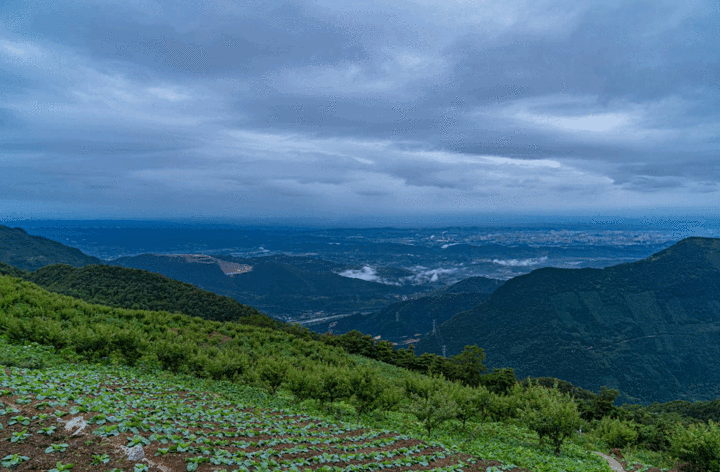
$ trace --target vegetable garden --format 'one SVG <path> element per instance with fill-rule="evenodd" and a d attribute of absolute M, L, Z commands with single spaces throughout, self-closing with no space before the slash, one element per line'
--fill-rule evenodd
<path fill-rule="evenodd" d="M 288 471 L 307 470 L 320 471 L 431 470 L 435 471 L 486 470 L 500 466 L 498 462 L 481 461 L 442 446 L 388 431 L 375 431 L 360 426 L 333 422 L 273 407 L 259 408 L 256 401 L 263 393 L 227 382 L 211 382 L 222 386 L 220 393 L 203 390 L 204 382 L 167 374 L 150 376 L 128 367 L 64 365 L 40 370 L 31 370 L 11 367 L 0 370 L 0 411 L 2 468 L 14 470 L 133 471 Z"/>

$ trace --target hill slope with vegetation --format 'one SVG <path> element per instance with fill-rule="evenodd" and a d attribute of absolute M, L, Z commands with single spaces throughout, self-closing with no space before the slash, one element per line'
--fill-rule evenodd
<path fill-rule="evenodd" d="M 66 246 L 60 243 L 43 237 L 30 235 L 24 230 L 20 228 L 11 228 L 0 225 L 0 263 L 5 263 L 24 270 L 34 270 L 47 265 L 61 263 L 68 264 L 75 267 L 93 264 L 103 264 L 102 260 L 86 255 L 77 249 Z"/>
<path fill-rule="evenodd" d="M 279 323 L 250 306 L 244 305 L 229 297 L 221 296 L 163 276 L 145 271 L 120 267 L 94 265 L 76 268 L 63 264 L 58 264 L 41 268 L 33 272 L 20 273 L 19 276 L 40 286 L 49 291 L 71 296 L 88 302 L 123 308 L 175 312 L 217 321 L 236 321 L 246 324 L 252 324 L 273 327 Z"/>
<path fill-rule="evenodd" d="M 509 384 L 503 392 L 426 376 L 348 354 L 326 343 L 268 329 L 163 312 L 111 308 L 52 293 L 14 277 L 0 276 L 0 364 L 5 364 L 0 412 L 0 437 L 9 455 L 1 457 L 3 467 L 29 471 L 31 456 L 56 459 L 66 466 L 70 457 L 127 465 L 117 451 L 111 455 L 110 444 L 139 446 L 154 453 L 147 461 L 173 462 L 173 470 L 215 471 L 217 465 L 240 466 L 240 470 L 284 469 L 282 464 L 321 471 L 342 470 L 404 470 L 432 470 L 465 462 L 463 470 L 485 471 L 492 467 L 521 472 L 517 465 L 536 472 L 594 472 L 608 470 L 605 462 L 590 451 L 616 446 L 643 447 L 627 453 L 659 465 L 692 455 L 694 461 L 706 460 L 696 454 L 703 445 L 720 439 L 713 425 L 682 423 L 638 409 L 626 410 L 612 406 L 613 395 L 601 394 L 581 404 L 559 389 L 531 384 Z M 339 443 L 364 427 L 382 431 L 379 436 L 369 430 L 356 445 L 386 438 L 388 454 L 353 455 L 355 450 L 309 453 L 315 429 L 320 440 L 338 434 Z M 52 416 L 80 415 L 98 439 L 82 442 L 49 422 Z M 182 374 L 201 391 L 171 386 L 176 374 Z M 336 419 L 316 427 L 317 419 L 296 417 L 309 411 Z M 398 434 L 408 436 L 408 450 L 389 449 Z M 93 398 L 84 398 L 83 378 L 93 382 Z M 256 401 L 271 396 L 282 411 L 267 411 L 274 406 Z M 186 392 L 159 406 L 166 392 Z M 272 426 L 242 426 L 244 420 L 254 424 L 273 418 Z M 75 368 L 66 364 L 81 361 L 97 365 Z M 442 441 L 430 450 L 424 441 Z M 226 396 L 227 391 L 241 392 L 241 397 Z M 135 366 L 120 370 L 112 365 Z M 26 347 L 6 346 L 6 341 Z M 359 469 L 349 464 L 368 464 Z M 582 426 L 586 435 L 575 433 Z M 105 381 L 110 388 L 98 389 Z M 311 430 L 294 431 L 307 425 Z"/>
<path fill-rule="evenodd" d="M 490 295 L 481 293 L 443 293 L 436 296 L 427 296 L 405 301 L 392 303 L 376 312 L 367 315 L 357 314 L 336 320 L 331 320 L 313 324 L 308 324 L 308 327 L 318 332 L 344 333 L 354 330 L 396 343 L 406 344 L 421 335 L 431 333 L 434 324 L 438 326 L 448 320 L 458 312 L 472 308 L 488 299 Z"/>
<path fill-rule="evenodd" d="M 316 263 L 310 265 L 305 258 L 297 258 L 298 265 L 290 264 L 287 257 L 283 259 L 275 257 L 250 259 L 246 260 L 218 256 L 215 260 L 249 265 L 251 270 L 233 275 L 228 275 L 221 269 L 220 264 L 180 255 L 143 254 L 138 256 L 121 258 L 111 261 L 112 264 L 155 272 L 219 294 L 226 295 L 276 317 L 288 316 L 297 319 L 307 313 L 318 313 L 333 314 L 372 310 L 382 307 L 404 295 L 409 295 L 421 291 L 416 287 L 400 287 L 341 276 Z"/>
<path fill-rule="evenodd" d="M 457 354 L 468 343 L 484 347 L 489 366 L 514 368 L 519 376 L 545 376 L 561 378 L 581 387 L 597 391 L 603 384 L 617 389 L 641 402 L 702 399 L 707 400 L 720 396 L 720 239 L 688 238 L 642 261 L 600 269 L 540 269 L 508 281 L 483 304 L 458 314 L 437 329 L 436 334 L 424 338 L 417 346 L 417 351 L 440 353 L 444 345 L 449 354 Z"/>

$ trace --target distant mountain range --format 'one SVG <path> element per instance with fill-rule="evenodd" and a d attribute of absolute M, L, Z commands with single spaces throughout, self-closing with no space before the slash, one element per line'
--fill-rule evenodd
<path fill-rule="evenodd" d="M 402 345 L 417 342 L 418 338 L 431 332 L 434 326 L 438 326 L 451 318 L 459 312 L 472 308 L 488 299 L 491 293 L 505 282 L 483 277 L 471 277 L 448 287 L 437 291 L 428 296 L 424 296 L 414 299 L 393 303 L 379 310 L 369 314 L 358 314 L 335 320 L 328 320 L 318 323 L 307 324 L 309 328 L 322 333 L 330 331 L 336 335 L 355 330 Z"/>
<path fill-rule="evenodd" d="M 24 270 L 34 270 L 47 265 L 58 263 L 64 263 L 76 267 L 92 264 L 103 264 L 100 259 L 86 255 L 79 250 L 42 237 L 29 235 L 22 228 L 11 228 L 0 225 L 0 263 L 5 263 Z"/>
<path fill-rule="evenodd" d="M 274 256 L 267 258 L 238 259 L 231 257 L 218 257 L 186 255 L 143 254 L 138 256 L 114 259 L 111 264 L 152 271 L 227 296 L 254 307 L 273 316 L 299 319 L 303 316 L 321 317 L 325 314 L 330 315 L 375 310 L 408 295 L 423 293 L 425 289 L 415 286 L 396 286 L 341 276 L 333 272 L 337 264 L 326 261 L 304 257 Z M 236 271 L 224 269 L 227 265 L 246 268 Z"/>
<path fill-rule="evenodd" d="M 456 355 L 466 345 L 476 344 L 485 350 L 489 367 L 513 367 L 518 377 L 556 377 L 596 392 L 603 385 L 620 389 L 627 399 L 642 402 L 720 398 L 720 239 L 688 238 L 641 261 L 599 269 L 540 269 L 504 282 L 474 277 L 429 294 L 414 286 L 395 286 L 340 276 L 341 265 L 318 258 L 280 255 L 243 259 L 194 255 L 145 255 L 120 259 L 116 263 L 160 273 L 165 276 L 107 265 L 71 247 L 0 225 L 0 263 L 0 273 L 25 278 L 58 292 L 117 306 L 173 310 L 219 319 L 258 317 L 258 323 L 273 323 L 250 306 L 272 314 L 295 314 L 352 311 L 356 314 L 314 327 L 324 331 L 334 322 L 333 332 L 355 329 L 386 339 L 406 341 L 418 333 L 427 335 L 416 345 L 416 352 Z M 219 297 L 196 286 L 234 299 Z"/>
<path fill-rule="evenodd" d="M 447 355 L 458 354 L 466 344 L 476 344 L 485 349 L 488 364 L 493 367 L 513 367 L 518 376 L 557 377 L 584 388 L 597 391 L 603 385 L 618 388 L 627 395 L 643 402 L 683 399 L 710 399 L 720 396 L 720 239 L 688 238 L 646 259 L 603 269 L 564 269 L 544 268 L 509 280 L 484 303 L 457 314 L 419 342 L 415 351 L 441 353 L 444 345 Z"/>

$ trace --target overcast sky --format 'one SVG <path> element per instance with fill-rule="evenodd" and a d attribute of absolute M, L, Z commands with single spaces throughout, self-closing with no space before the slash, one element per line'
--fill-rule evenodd
<path fill-rule="evenodd" d="M 107 218 L 200 217 L 251 218 L 302 216 L 391 220 L 438 215 L 573 213 L 586 214 L 688 210 L 717 214 L 720 200 L 720 0 L 652 0 L 647 2 L 507 0 L 393 0 L 389 1 L 137 0 L 5 0 L 0 7 L 0 217 Z"/>

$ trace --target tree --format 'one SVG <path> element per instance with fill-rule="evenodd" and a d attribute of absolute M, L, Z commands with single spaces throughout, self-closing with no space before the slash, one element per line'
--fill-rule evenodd
<path fill-rule="evenodd" d="M 485 359 L 485 352 L 475 344 L 471 346 L 466 345 L 462 352 L 451 359 L 458 365 L 459 380 L 468 385 L 474 387 L 479 386 L 481 375 L 488 369 L 483 363 Z"/>
<path fill-rule="evenodd" d="M 457 411 L 456 418 L 462 422 L 463 432 L 466 428 L 466 424 L 467 420 L 474 418 L 482 414 L 483 420 L 486 415 L 487 408 L 489 405 L 490 395 L 488 389 L 476 389 L 455 384 L 451 389 L 451 396 L 457 407 Z"/>
<path fill-rule="evenodd" d="M 457 413 L 457 405 L 451 396 L 449 387 L 443 377 L 414 376 L 405 378 L 405 388 L 406 394 L 411 401 L 406 410 L 413 415 L 425 426 L 428 435 L 431 435 L 432 430 L 446 421 L 456 417 Z"/>
<path fill-rule="evenodd" d="M 287 378 L 287 387 L 293 394 L 297 400 L 301 402 L 310 398 L 316 398 L 318 393 L 318 386 L 319 380 L 317 374 L 307 367 L 304 369 L 291 369 Z"/>
<path fill-rule="evenodd" d="M 319 384 L 317 390 L 317 394 L 316 398 L 319 399 L 322 405 L 326 403 L 333 403 L 338 400 L 346 398 L 350 396 L 350 382 L 347 376 L 347 370 L 342 368 L 332 367 L 325 367 L 319 374 Z"/>
<path fill-rule="evenodd" d="M 379 379 L 377 373 L 366 368 L 362 368 L 355 371 L 350 378 L 350 386 L 352 393 L 351 403 L 355 406 L 358 422 L 361 415 L 377 409 L 380 405 L 384 390 L 387 388 Z"/>
<path fill-rule="evenodd" d="M 547 389 L 543 387 L 531 386 L 525 393 L 526 404 L 522 416 L 524 423 L 538 434 L 542 443 L 546 438 L 551 441 L 555 454 L 559 455 L 561 446 L 565 439 L 571 436 L 580 425 L 580 417 L 577 411 L 577 406 L 570 396 L 562 393 L 555 389 Z"/>
<path fill-rule="evenodd" d="M 286 361 L 272 357 L 260 359 L 258 362 L 257 369 L 261 380 L 270 390 L 274 396 L 277 390 L 286 380 L 287 376 L 287 372 L 290 366 Z"/>
<path fill-rule="evenodd" d="M 485 386 L 493 393 L 504 395 L 510 391 L 517 382 L 513 368 L 502 368 L 483 375 L 480 378 L 480 384 Z"/>
<path fill-rule="evenodd" d="M 697 470 L 701 472 L 720 472 L 720 426 L 711 420 L 706 424 L 692 424 L 687 427 L 678 422 L 673 431 L 671 439 L 671 454 L 680 460 L 687 461 Z"/>

